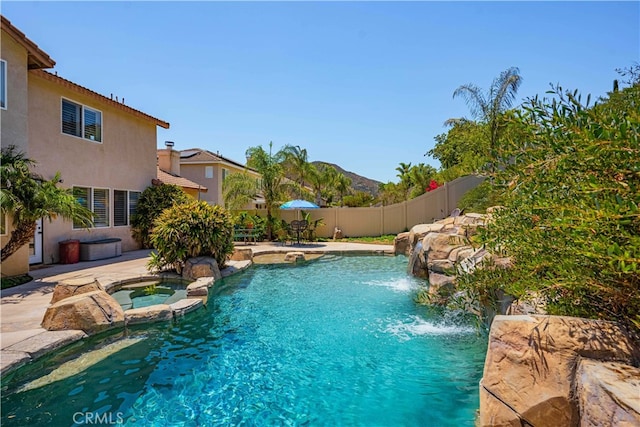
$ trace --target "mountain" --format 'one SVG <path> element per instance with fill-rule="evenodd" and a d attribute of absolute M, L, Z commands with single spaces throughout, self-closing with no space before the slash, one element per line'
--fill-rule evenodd
<path fill-rule="evenodd" d="M 317 161 L 311 162 L 316 166 L 323 164 L 331 166 L 335 168 L 338 172 L 343 174 L 351 179 L 352 183 L 351 187 L 356 191 L 362 191 L 377 196 L 380 182 L 357 174 L 346 170 L 335 164 L 327 162 Z"/>

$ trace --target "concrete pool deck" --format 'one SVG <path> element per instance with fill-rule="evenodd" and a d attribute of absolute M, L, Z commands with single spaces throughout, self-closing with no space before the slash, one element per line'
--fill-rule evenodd
<path fill-rule="evenodd" d="M 146 268 L 149 258 L 150 250 L 139 250 L 123 253 L 119 257 L 94 261 L 81 262 L 74 264 L 53 264 L 34 269 L 28 273 L 34 279 L 25 284 L 0 291 L 0 371 L 2 375 L 44 355 L 86 337 L 83 331 L 48 331 L 41 327 L 41 323 L 50 302 L 56 282 L 73 278 L 94 277 L 103 285 L 116 282 L 153 276 Z M 236 244 L 236 248 L 250 248 L 254 255 L 293 252 L 346 254 L 350 253 L 375 254 L 393 254 L 393 245 L 332 242 L 320 242 L 295 245 L 284 245 L 276 243 Z M 229 275 L 248 267 L 249 261 L 229 261 L 222 275 Z"/>

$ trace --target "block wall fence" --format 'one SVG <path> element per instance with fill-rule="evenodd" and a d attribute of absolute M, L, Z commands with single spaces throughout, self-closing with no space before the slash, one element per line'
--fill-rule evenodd
<path fill-rule="evenodd" d="M 317 237 L 332 238 L 335 227 L 341 229 L 345 237 L 369 237 L 387 234 L 397 234 L 410 229 L 416 224 L 430 223 L 448 216 L 455 209 L 460 198 L 468 191 L 478 186 L 485 178 L 471 175 L 456 179 L 418 197 L 404 202 L 388 206 L 351 208 L 345 207 L 333 207 L 307 210 L 311 215 L 312 220 L 323 219 L 325 225 L 317 230 Z M 274 215 L 288 222 L 300 217 L 299 211 L 291 210 L 277 210 Z M 252 211 L 262 216 L 266 216 L 266 210 Z"/>

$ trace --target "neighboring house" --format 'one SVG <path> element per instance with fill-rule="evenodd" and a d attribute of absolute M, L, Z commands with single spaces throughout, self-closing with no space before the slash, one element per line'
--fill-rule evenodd
<path fill-rule="evenodd" d="M 258 172 L 238 162 L 224 157 L 218 153 L 213 153 L 209 151 L 197 148 L 178 151 L 179 155 L 180 171 L 179 175 L 208 188 L 209 192 L 201 195 L 201 200 L 204 200 L 213 205 L 217 205 L 224 206 L 224 201 L 222 189 L 222 184 L 227 175 L 234 173 L 246 173 L 258 180 L 262 177 Z M 247 209 L 259 209 L 263 208 L 264 201 L 259 199 L 254 201 Z M 160 159 L 161 152 L 168 151 L 163 149 L 158 151 Z M 172 150 L 169 146 L 168 150 Z"/>
<path fill-rule="evenodd" d="M 180 155 L 179 151 L 173 150 L 171 143 L 166 143 L 168 149 L 157 149 L 157 156 L 158 163 L 157 172 L 157 180 L 153 183 L 157 185 L 164 184 L 171 184 L 179 186 L 188 194 L 198 200 L 203 200 L 202 194 L 209 192 L 206 186 L 199 184 L 181 176 Z"/>
<path fill-rule="evenodd" d="M 1 137 L 3 146 L 14 145 L 37 163 L 34 171 L 49 180 L 59 171 L 62 178 L 60 186 L 72 189 L 80 202 L 94 212 L 94 227 L 87 230 L 61 219 L 42 222 L 31 245 L 15 254 L 2 264 L 2 276 L 27 273 L 30 263 L 54 263 L 58 261 L 59 242 L 68 239 L 88 240 L 111 237 L 122 238 L 122 251 L 137 249 L 139 245 L 131 238 L 130 219 L 135 209 L 140 193 L 157 178 L 156 143 L 157 126 L 168 129 L 168 123 L 91 90 L 44 70 L 54 66 L 55 62 L 2 15 L 1 59 L 2 83 Z M 4 219 L 2 245 L 6 243 L 10 230 L 10 221 Z"/>

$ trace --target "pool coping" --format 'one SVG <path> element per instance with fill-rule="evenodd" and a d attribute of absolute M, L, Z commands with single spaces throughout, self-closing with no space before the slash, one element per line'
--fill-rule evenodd
<path fill-rule="evenodd" d="M 68 265 L 55 265 L 29 272 L 34 280 L 22 285 L 2 291 L 0 302 L 3 308 L 0 312 L 2 328 L 0 335 L 0 378 L 4 378 L 21 367 L 44 356 L 88 337 L 82 330 L 55 331 L 47 331 L 39 325 L 50 302 L 50 296 L 56 283 L 67 278 L 94 277 L 107 290 L 124 282 L 154 280 L 178 276 L 172 273 L 149 274 L 146 268 L 149 258 L 150 250 L 124 252 L 120 257 Z M 394 255 L 393 246 L 355 243 L 328 243 L 319 244 L 285 245 L 277 244 L 235 245 L 239 248 L 250 248 L 253 256 L 293 252 L 341 255 Z M 244 261 L 228 261 L 226 266 L 221 272 L 223 278 L 246 270 L 254 263 L 249 260 Z M 195 307 L 181 301 L 189 301 L 189 298 L 177 301 L 175 309 L 184 315 L 203 305 L 199 304 Z M 26 322 L 14 319 L 8 320 L 11 316 L 28 318 Z"/>

